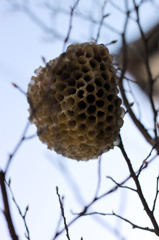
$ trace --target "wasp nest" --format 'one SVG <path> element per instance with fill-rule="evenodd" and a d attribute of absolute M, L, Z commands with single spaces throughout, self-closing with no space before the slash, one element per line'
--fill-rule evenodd
<path fill-rule="evenodd" d="M 114 147 L 118 142 L 118 137 L 120 129 L 123 124 L 123 119 L 124 111 L 121 105 L 122 100 L 118 97 L 117 80 L 112 64 L 112 57 L 109 53 L 107 48 L 103 44 L 97 45 L 94 43 L 85 43 L 81 44 L 70 45 L 65 52 L 57 58 L 49 62 L 46 67 L 35 70 L 37 77 L 33 76 L 28 88 L 28 100 L 30 104 L 30 120 L 37 125 L 38 133 L 40 140 L 47 144 L 49 149 L 54 149 L 56 152 L 73 159 L 82 160 L 97 158 L 101 153 L 106 152 Z"/>

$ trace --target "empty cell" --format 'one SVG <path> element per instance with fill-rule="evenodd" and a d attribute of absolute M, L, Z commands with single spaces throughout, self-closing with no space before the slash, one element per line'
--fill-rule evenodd
<path fill-rule="evenodd" d="M 112 126 L 108 126 L 106 129 L 107 132 L 111 132 L 113 129 L 113 127 Z"/>
<path fill-rule="evenodd" d="M 107 69 L 106 68 L 106 67 L 105 63 L 101 63 L 100 65 L 100 69 L 103 70 Z"/>
<path fill-rule="evenodd" d="M 88 65 L 84 65 L 82 69 L 83 72 L 86 73 L 91 70 L 90 69 L 88 66 Z"/>
<path fill-rule="evenodd" d="M 96 94 L 99 98 L 102 98 L 104 94 L 104 93 L 103 89 L 99 89 Z"/>
<path fill-rule="evenodd" d="M 103 100 L 98 100 L 97 99 L 96 104 L 98 107 L 103 107 L 105 103 L 104 102 Z"/>
<path fill-rule="evenodd" d="M 62 79 L 64 79 L 64 80 L 70 77 L 70 73 L 66 71 L 64 71 L 61 75 Z"/>
<path fill-rule="evenodd" d="M 87 101 L 88 103 L 92 103 L 96 100 L 95 99 L 94 95 L 91 94 L 87 96 Z"/>
<path fill-rule="evenodd" d="M 113 112 L 114 111 L 114 107 L 111 103 L 109 106 L 108 104 L 108 110 L 109 112 Z"/>
<path fill-rule="evenodd" d="M 111 101 L 109 102 L 113 101 L 114 97 L 114 94 L 111 94 L 107 96 L 108 101 Z"/>
<path fill-rule="evenodd" d="M 86 107 L 86 103 L 84 101 L 80 101 L 79 103 L 78 101 L 78 107 L 80 110 L 84 110 Z"/>
<path fill-rule="evenodd" d="M 99 140 L 103 140 L 105 136 L 105 134 L 103 130 L 100 130 L 99 134 L 97 136 L 98 141 Z"/>
<path fill-rule="evenodd" d="M 120 106 L 122 102 L 123 101 L 119 98 L 115 100 L 115 104 L 116 106 Z"/>
<path fill-rule="evenodd" d="M 88 74 L 87 73 L 84 77 L 84 80 L 87 82 L 91 80 L 93 78 Z"/>
<path fill-rule="evenodd" d="M 72 87 L 67 87 L 64 91 L 65 95 L 68 96 L 76 93 L 76 89 Z"/>
<path fill-rule="evenodd" d="M 102 56 L 107 55 L 107 52 L 105 48 L 101 47 L 100 50 L 100 52 Z"/>
<path fill-rule="evenodd" d="M 96 60 L 100 63 L 102 60 L 102 58 L 100 54 L 97 54 L 95 57 Z"/>
<path fill-rule="evenodd" d="M 66 120 L 66 116 L 64 112 L 63 112 L 59 114 L 58 117 L 59 121 L 61 122 L 65 122 Z"/>
<path fill-rule="evenodd" d="M 64 98 L 64 96 L 62 94 L 58 93 L 56 94 L 56 98 L 60 103 Z"/>
<path fill-rule="evenodd" d="M 70 110 L 67 110 L 67 115 L 72 116 L 70 117 L 74 116 L 74 112 Z"/>
<path fill-rule="evenodd" d="M 96 131 L 89 131 L 88 134 L 89 137 L 92 138 L 96 135 Z"/>
<path fill-rule="evenodd" d="M 83 48 L 79 48 L 77 52 L 76 51 L 76 56 L 79 56 L 77 57 L 82 56 L 85 54 L 85 49 Z"/>
<path fill-rule="evenodd" d="M 71 128 L 74 128 L 76 125 L 76 121 L 74 120 L 72 120 L 68 122 L 68 126 Z"/>
<path fill-rule="evenodd" d="M 76 82 L 75 79 L 71 78 L 69 80 L 68 78 L 67 84 L 68 82 L 68 86 L 75 86 Z"/>
<path fill-rule="evenodd" d="M 86 59 L 84 56 L 80 56 L 78 59 L 78 62 L 81 64 L 85 64 L 87 60 Z"/>
<path fill-rule="evenodd" d="M 85 121 L 86 120 L 86 116 L 85 113 L 81 113 L 83 114 L 79 114 L 77 117 L 77 121 Z"/>
<path fill-rule="evenodd" d="M 93 55 L 93 51 L 92 47 L 87 47 L 86 50 L 86 57 L 89 58 Z"/>
<path fill-rule="evenodd" d="M 99 129 L 103 128 L 105 123 L 103 122 L 98 122 L 97 127 L 97 129 Z"/>
<path fill-rule="evenodd" d="M 90 105 L 87 109 L 87 113 L 90 114 L 94 114 L 96 111 L 96 106 L 94 105 Z"/>
<path fill-rule="evenodd" d="M 94 116 L 89 116 L 88 119 L 88 124 L 94 124 L 96 121 L 96 117 Z"/>
<path fill-rule="evenodd" d="M 70 97 L 72 98 L 68 98 L 67 103 L 68 106 L 71 107 L 72 107 L 72 106 L 75 102 L 74 98 Z"/>
<path fill-rule="evenodd" d="M 62 82 L 57 82 L 55 86 L 56 90 L 61 91 L 62 91 L 66 88 L 66 84 Z"/>
<path fill-rule="evenodd" d="M 107 118 L 107 122 L 111 123 L 112 122 L 113 122 L 114 117 L 112 116 L 108 116 Z"/>
<path fill-rule="evenodd" d="M 85 84 L 86 83 L 82 80 L 78 80 L 77 83 L 77 88 L 83 87 Z"/>
<path fill-rule="evenodd" d="M 76 71 L 74 75 L 75 79 L 77 80 L 83 76 L 81 75 L 83 75 L 81 71 Z"/>
<path fill-rule="evenodd" d="M 98 111 L 97 114 L 98 119 L 99 118 L 103 118 L 105 116 L 105 112 L 101 111 Z"/>
<path fill-rule="evenodd" d="M 89 92 L 93 92 L 95 88 L 94 87 L 92 84 L 88 84 L 86 88 L 87 91 Z"/>
<path fill-rule="evenodd" d="M 102 84 L 103 80 L 101 78 L 97 78 L 96 77 L 95 82 L 97 86 L 102 86 Z"/>
<path fill-rule="evenodd" d="M 110 89 L 110 85 L 107 83 L 105 83 L 104 87 L 108 92 Z"/>
<path fill-rule="evenodd" d="M 91 67 L 94 68 L 96 67 L 98 63 L 97 62 L 95 59 L 91 59 L 89 62 Z"/>
<path fill-rule="evenodd" d="M 84 90 L 80 90 L 77 92 L 77 96 L 80 98 L 83 98 L 84 96 Z"/>
<path fill-rule="evenodd" d="M 81 124 L 78 129 L 80 130 L 78 131 L 82 131 L 82 132 L 86 130 L 86 125 L 85 124 Z"/>
<path fill-rule="evenodd" d="M 66 124 L 62 123 L 60 123 L 60 127 L 62 130 L 66 130 L 67 128 Z"/>
<path fill-rule="evenodd" d="M 87 152 L 88 150 L 88 146 L 86 144 L 82 143 L 80 145 L 80 150 L 83 152 Z"/>
<path fill-rule="evenodd" d="M 101 75 L 105 81 L 106 79 L 107 81 L 107 74 L 103 72 Z"/>
<path fill-rule="evenodd" d="M 106 56 L 103 56 L 103 58 L 102 58 L 104 62 L 110 61 L 108 60 L 110 59 Z"/>
<path fill-rule="evenodd" d="M 56 72 L 56 75 L 61 75 L 63 71 L 63 68 L 59 68 Z"/>

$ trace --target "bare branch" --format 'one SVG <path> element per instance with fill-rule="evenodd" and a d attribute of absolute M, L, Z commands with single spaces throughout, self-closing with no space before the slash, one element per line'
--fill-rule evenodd
<path fill-rule="evenodd" d="M 12 196 L 12 199 L 14 203 L 17 208 L 20 215 L 23 220 L 26 231 L 25 236 L 28 240 L 30 240 L 30 234 L 28 226 L 26 220 L 26 216 L 29 209 L 29 206 L 26 207 L 24 214 L 22 212 L 20 208 L 20 207 L 15 199 L 15 197 L 11 188 L 11 182 L 9 179 L 9 182 L 5 181 L 9 189 Z"/>
<path fill-rule="evenodd" d="M 61 200 L 60 193 L 59 195 L 58 187 L 56 187 L 56 192 L 58 196 L 61 210 L 62 215 L 63 219 L 66 232 L 67 239 L 70 240 L 68 228 L 68 226 L 66 222 L 66 217 L 65 216 L 63 204 Z M 55 239 L 57 235 L 57 233 L 54 238 L 52 239 Z"/>
<path fill-rule="evenodd" d="M 95 215 L 97 214 L 103 216 L 113 216 L 117 217 L 130 224 L 135 230 L 135 228 L 148 231 L 153 232 L 155 232 L 154 229 L 153 229 L 146 227 L 142 227 L 138 225 L 135 225 L 137 224 L 131 222 L 131 221 L 127 219 L 122 217 L 119 215 L 113 212 L 111 213 L 96 212 L 92 212 L 84 214 L 84 216 Z"/>
<path fill-rule="evenodd" d="M 121 185 L 121 184 L 116 182 L 112 177 L 108 176 L 107 177 L 107 178 L 113 181 L 118 187 L 127 189 L 131 190 L 135 192 L 137 192 L 137 190 L 130 187 Z"/>
<path fill-rule="evenodd" d="M 111 14 L 104 14 L 106 3 L 107 5 L 107 0 L 105 0 L 101 9 L 101 18 L 98 29 L 97 34 L 97 38 L 96 36 L 95 42 L 97 43 L 100 36 L 102 25 L 103 27 L 103 23 L 105 19 L 106 18 Z"/>
<path fill-rule="evenodd" d="M 149 217 L 154 227 L 154 230 L 157 236 L 159 236 L 159 227 L 157 222 L 153 214 L 153 213 L 150 209 L 143 194 L 142 189 L 140 183 L 138 179 L 138 177 L 134 171 L 134 170 L 131 163 L 130 159 L 128 157 L 123 145 L 121 137 L 120 138 L 120 143 L 119 147 L 125 159 L 129 169 L 131 175 L 135 183 L 137 189 L 138 195 L 141 201 L 144 208 L 144 209 Z"/>
<path fill-rule="evenodd" d="M 9 204 L 8 197 L 5 184 L 5 173 L 2 171 L 0 171 L 0 182 L 2 194 L 3 202 L 4 206 L 4 210 L 3 212 L 6 219 L 7 225 L 8 225 L 8 229 L 10 233 L 10 235 L 12 239 L 13 240 L 18 240 L 19 238 L 15 230 L 15 228 L 12 217 L 11 216 L 10 208 Z"/>
<path fill-rule="evenodd" d="M 156 211 L 155 210 L 157 199 L 159 192 L 159 187 L 158 189 L 159 183 L 159 175 L 157 178 L 156 191 L 156 195 L 154 200 L 153 209 L 152 207 L 152 212 Z"/>
<path fill-rule="evenodd" d="M 73 7 L 71 7 L 70 17 L 69 26 L 68 32 L 64 41 L 63 52 L 64 52 L 67 41 L 68 42 L 70 35 L 72 27 L 73 15 L 76 8 L 80 0 L 76 0 L 76 1 Z"/>

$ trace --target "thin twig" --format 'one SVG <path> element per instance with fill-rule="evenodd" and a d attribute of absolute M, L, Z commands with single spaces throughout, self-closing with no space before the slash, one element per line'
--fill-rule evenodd
<path fill-rule="evenodd" d="M 58 187 L 56 187 L 56 192 L 58 196 L 61 210 L 62 215 L 63 219 L 66 232 L 67 239 L 70 240 L 68 228 L 68 226 L 66 222 L 66 217 L 65 216 L 63 204 L 61 200 L 60 193 L 59 195 Z M 54 238 L 55 239 L 57 234 L 56 234 Z"/>
<path fill-rule="evenodd" d="M 111 14 L 104 14 L 106 3 L 107 5 L 107 0 L 105 0 L 101 9 L 101 16 L 102 16 L 100 21 L 97 33 L 97 38 L 96 36 L 95 42 L 97 43 L 100 36 L 102 25 L 103 27 L 103 23 L 105 19 L 106 18 Z"/>
<path fill-rule="evenodd" d="M 9 182 L 5 181 L 5 182 L 7 185 L 9 189 L 12 196 L 12 199 L 14 203 L 17 208 L 19 213 L 23 220 L 26 231 L 25 236 L 28 240 L 30 240 L 30 234 L 28 226 L 26 220 L 26 216 L 29 209 L 29 207 L 28 205 L 25 209 L 24 215 L 22 212 L 19 205 L 18 204 L 16 200 L 12 190 L 11 187 L 11 182 L 9 179 Z"/>
<path fill-rule="evenodd" d="M 142 190 L 138 177 L 135 172 L 132 166 L 130 159 L 128 157 L 123 145 L 121 137 L 120 138 L 120 142 L 119 147 L 124 157 L 129 169 L 131 175 L 135 183 L 137 189 L 138 195 L 144 208 L 144 209 L 149 217 L 151 221 L 153 226 L 154 226 L 154 231 L 157 236 L 159 236 L 159 227 L 157 222 L 154 216 L 152 211 L 150 209 L 147 203 Z"/>
<path fill-rule="evenodd" d="M 25 91 L 19 87 L 16 83 L 12 83 L 12 85 L 16 88 L 23 94 L 26 96 L 27 95 Z"/>
<path fill-rule="evenodd" d="M 11 218 L 11 213 L 9 204 L 7 192 L 5 184 L 5 174 L 2 170 L 0 173 L 0 183 L 2 194 L 3 201 L 4 207 L 4 211 L 3 211 L 8 227 L 9 233 L 10 231 L 10 235 L 12 239 L 13 240 L 18 240 L 19 238 L 15 230 L 15 228 L 12 217 Z"/>
<path fill-rule="evenodd" d="M 121 216 L 113 212 L 111 213 L 96 212 L 98 211 L 94 212 L 92 212 L 84 214 L 84 216 L 94 215 L 98 214 L 96 215 L 107 216 L 113 216 L 117 217 L 130 224 L 131 224 L 134 229 L 136 228 L 139 229 L 149 231 L 154 233 L 155 232 L 154 229 L 153 229 L 146 227 L 142 227 L 133 223 L 129 220 L 125 218 L 124 218 Z"/>
<path fill-rule="evenodd" d="M 67 41 L 68 42 L 70 35 L 72 27 L 73 15 L 76 8 L 80 0 L 76 0 L 76 1 L 73 7 L 71 7 L 70 18 L 68 32 L 64 41 L 63 52 L 64 52 Z"/>
<path fill-rule="evenodd" d="M 112 177 L 108 176 L 107 177 L 107 178 L 114 182 L 117 186 L 121 188 L 125 188 L 131 190 L 135 192 L 137 192 L 137 190 L 133 188 L 126 186 L 121 185 L 121 184 L 116 182 Z"/>
<path fill-rule="evenodd" d="M 154 102 L 153 97 L 153 80 L 151 71 L 149 63 L 149 55 L 148 42 L 146 37 L 141 26 L 140 22 L 139 9 L 139 5 L 136 4 L 135 0 L 133 0 L 134 7 L 136 12 L 137 20 L 136 19 L 139 28 L 143 43 L 145 55 L 144 62 L 145 60 L 145 65 L 148 77 L 149 88 L 149 98 L 151 105 L 154 117 L 154 133 L 156 139 L 157 137 L 157 119 L 157 111 L 156 111 Z"/>
<path fill-rule="evenodd" d="M 159 192 L 159 175 L 157 178 L 156 191 L 156 193 L 153 206 L 152 211 L 153 213 L 155 211 L 156 203 Z"/>

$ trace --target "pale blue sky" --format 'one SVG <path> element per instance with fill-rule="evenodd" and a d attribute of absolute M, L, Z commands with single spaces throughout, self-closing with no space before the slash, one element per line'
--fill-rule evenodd
<path fill-rule="evenodd" d="M 27 217 L 27 221 L 31 236 L 31 240 L 48 240 L 52 239 L 60 214 L 60 209 L 55 187 L 59 186 L 60 193 L 65 196 L 65 203 L 66 217 L 68 221 L 73 217 L 69 210 L 77 212 L 82 210 L 82 202 L 86 203 L 90 202 L 95 192 L 97 181 L 97 160 L 93 160 L 88 162 L 79 162 L 64 158 L 54 152 L 49 150 L 35 137 L 34 139 L 24 142 L 13 160 L 8 173 L 7 178 L 11 178 L 11 185 L 17 201 L 24 213 L 26 205 L 30 206 Z M 34 70 L 41 65 L 43 66 L 42 55 L 48 61 L 58 56 L 61 52 L 63 48 L 63 41 L 59 39 L 54 39 L 35 24 L 22 12 L 16 11 L 12 11 L 8 2 L 1 0 L 0 15 L 0 30 L 1 34 L 0 43 L 0 107 L 1 111 L 0 128 L 0 144 L 1 148 L 0 155 L 0 168 L 4 168 L 8 158 L 8 154 L 12 153 L 13 149 L 20 138 L 28 117 L 28 104 L 25 96 L 12 86 L 12 81 L 19 86 L 25 91 L 32 75 L 34 74 Z M 115 193 L 111 195 L 103 201 L 98 202 L 92 209 L 105 212 L 115 211 L 122 214 L 138 224 L 149 225 L 149 220 L 145 216 L 141 205 L 137 198 L 134 198 L 134 194 L 123 190 Z M 126 116 L 124 126 L 121 133 L 129 155 L 133 160 L 134 165 L 137 169 L 142 161 L 148 154 L 151 148 L 144 140 L 133 125 L 128 116 Z M 115 185 L 110 181 L 104 177 L 109 175 L 113 177 L 118 181 L 122 181 L 128 174 L 127 167 L 118 148 L 102 155 L 102 177 L 101 194 Z M 73 225 L 70 229 L 71 240 L 76 239 L 80 239 L 82 235 L 84 240 L 102 240 L 106 239 L 113 240 L 118 239 L 110 232 L 105 230 L 103 226 L 98 224 L 99 220 L 95 218 L 83 217 L 80 221 Z M 57 14 L 55 19 L 51 17 L 49 10 L 38 9 L 40 1 L 35 1 L 36 8 L 33 8 L 38 16 L 60 33 L 66 36 L 68 28 L 69 19 L 67 15 Z M 71 36 L 72 41 L 78 40 L 79 42 L 90 41 L 90 37 L 96 37 L 97 28 L 93 28 L 91 24 L 85 20 L 80 18 L 74 18 Z M 154 240 L 158 238 L 153 235 L 138 230 L 134 230 L 128 225 L 120 222 L 113 217 L 100 218 L 113 227 L 121 226 L 121 232 L 127 240 L 142 239 L 147 240 L 149 239 Z M 159 20 L 157 14 L 158 10 L 153 7 L 150 3 L 146 3 L 141 13 L 143 26 L 145 30 L 151 27 L 151 25 Z M 122 31 L 124 16 L 108 4 L 105 12 L 111 14 L 107 21 L 119 31 Z M 100 5 L 103 1 L 94 1 L 95 7 L 92 7 L 93 1 L 87 1 L 81 0 L 78 9 L 99 19 L 100 13 Z M 12 201 L 10 202 L 16 225 L 16 229 L 21 239 L 25 239 L 24 235 L 25 229 L 22 221 Z M 156 176 L 158 173 L 158 166 L 152 163 L 147 174 L 143 175 L 143 188 L 147 191 L 146 187 L 149 183 L 147 178 L 153 174 L 152 185 L 155 186 Z M 101 37 L 98 43 L 108 43 L 115 39 L 119 36 L 104 28 L 101 33 Z M 1 212 L 0 217 L 0 239 L 10 240 L 4 218 Z M 129 29 L 130 34 L 127 40 L 135 39 L 138 33 L 136 26 L 132 23 Z M 68 11 L 74 1 L 69 0 L 67 1 L 59 1 L 59 5 Z M 152 204 L 151 194 L 155 195 L 155 189 L 150 187 L 146 195 Z M 32 125 L 29 129 L 28 135 L 36 132 L 36 128 Z M 141 100 L 143 96 L 139 89 L 135 89 Z M 138 217 L 136 220 L 136 213 L 133 208 L 134 204 L 138 210 Z M 113 48 L 117 49 L 119 45 L 114 46 L 110 46 L 110 51 L 115 52 Z M 59 237 L 59 240 L 66 240 L 65 233 Z M 146 124 L 150 123 L 151 118 L 145 118 Z M 0 197 L 0 209 L 4 208 Z M 74 192 L 77 184 L 79 191 Z M 149 114 L 143 112 L 143 117 Z M 123 208 L 119 207 L 124 201 Z M 120 1 L 123 9 L 123 1 Z M 146 98 L 144 103 L 148 104 Z"/>

